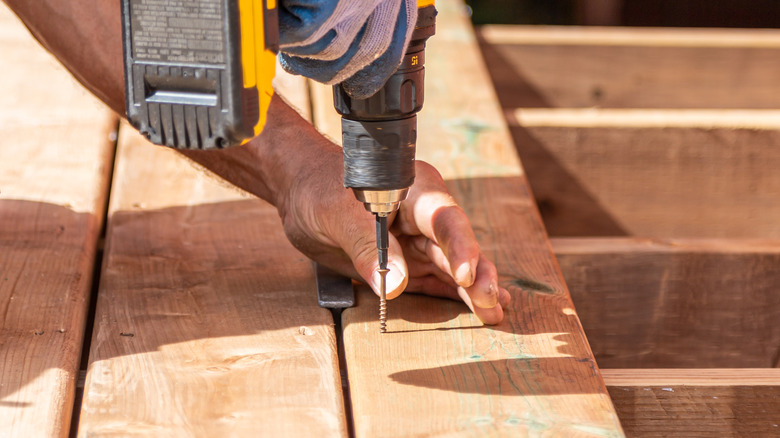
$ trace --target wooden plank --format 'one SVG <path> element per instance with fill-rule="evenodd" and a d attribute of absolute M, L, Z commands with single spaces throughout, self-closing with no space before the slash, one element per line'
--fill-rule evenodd
<path fill-rule="evenodd" d="M 309 89 L 306 77 L 289 74 L 284 71 L 277 60 L 276 67 L 276 74 L 273 81 L 274 90 L 280 96 L 305 119 L 310 121 L 312 120 L 311 107 L 311 102 L 309 96 Z"/>
<path fill-rule="evenodd" d="M 37 437 L 67 436 L 71 419 L 98 239 L 101 231 L 114 143 L 109 137 L 116 128 L 116 120 L 113 114 L 82 89 L 56 61 L 37 44 L 18 20 L 4 5 L 0 5 L 0 65 L 4 66 L 0 92 L 0 245 L 0 429 L 2 436 Z"/>
<path fill-rule="evenodd" d="M 507 109 L 505 113 L 510 127 L 520 126 L 529 128 L 544 127 L 587 128 L 610 128 L 615 129 L 638 128 L 690 128 L 713 129 L 717 128 L 763 130 L 780 130 L 780 111 L 771 109 L 676 109 L 612 109 L 590 108 L 518 108 L 513 110 Z"/>
<path fill-rule="evenodd" d="M 674 436 L 699 437 L 723 437 L 776 436 L 780 431 L 780 369 L 660 369 L 654 370 L 616 369 L 602 369 L 604 378 L 628 436 L 649 437 Z"/>
<path fill-rule="evenodd" d="M 780 48 L 780 31 L 773 29 L 741 29 L 645 27 L 549 26 L 492 25 L 479 27 L 477 32 L 487 43 L 501 45 L 593 46 L 668 47 L 754 48 Z"/>
<path fill-rule="evenodd" d="M 674 237 L 780 238 L 780 204 L 777 200 L 780 189 L 780 175 L 775 170 L 780 164 L 780 153 L 775 146 L 780 139 L 780 130 L 744 129 L 691 127 L 653 128 L 609 126 L 586 127 L 521 126 L 517 123 L 512 129 L 513 139 L 528 170 L 528 175 L 549 233 L 554 236 L 605 236 L 628 235 L 659 238 Z"/>
<path fill-rule="evenodd" d="M 780 30 L 737 30 L 602 28 L 570 28 L 515 26 L 486 26 L 480 30 L 481 47 L 503 106 L 508 108 L 529 107 L 680 108 L 780 108 L 780 84 L 772 73 L 780 68 Z"/>
<path fill-rule="evenodd" d="M 757 66 L 775 62 L 780 46 L 780 31 L 751 30 L 556 28 L 549 27 L 497 26 L 482 29 L 482 46 L 510 124 L 513 137 L 523 160 L 549 234 L 556 236 L 598 236 L 775 238 L 780 236 L 777 195 L 780 191 L 780 178 L 774 170 L 779 163 L 773 146 L 777 141 L 778 101 L 772 101 L 778 83 Z"/>
<path fill-rule="evenodd" d="M 364 287 L 358 292 L 358 307 L 343 312 L 344 340 L 356 436 L 510 436 L 532 434 L 568 436 L 622 436 L 622 432 L 552 254 L 478 51 L 461 1 L 438 1 L 437 34 L 429 41 L 426 53 L 426 104 L 419 118 L 418 157 L 436 165 L 470 218 L 486 255 L 497 263 L 502 285 L 510 290 L 514 300 L 502 325 L 484 328 L 462 303 L 407 294 L 389 303 L 389 334 L 379 335 L 376 297 Z M 333 122 L 330 98 L 315 102 L 315 121 L 333 137 L 339 139 L 338 124 Z M 326 90 L 313 96 L 329 96 Z"/>
<path fill-rule="evenodd" d="M 678 368 L 670 369 L 659 368 L 651 369 L 616 369 L 606 368 L 601 371 L 607 386 L 617 387 L 640 386 L 656 386 L 660 387 L 673 386 L 727 387 L 740 386 L 780 386 L 780 369 L 770 368 L 697 368 L 682 369 Z"/>
<path fill-rule="evenodd" d="M 704 368 L 773 367 L 777 363 L 780 333 L 776 318 L 780 313 L 780 296 L 776 293 L 780 278 L 780 241 L 696 240 L 666 240 L 604 238 L 552 239 L 553 246 L 599 366 L 609 368 Z"/>
<path fill-rule="evenodd" d="M 347 436 L 332 317 L 328 311 L 317 306 L 312 263 L 295 250 L 286 239 L 275 208 L 229 187 L 193 167 L 174 152 L 149 145 L 132 130 L 123 128 L 111 199 L 107 245 L 79 432 L 80 436 L 126 435 L 159 436 Z"/>

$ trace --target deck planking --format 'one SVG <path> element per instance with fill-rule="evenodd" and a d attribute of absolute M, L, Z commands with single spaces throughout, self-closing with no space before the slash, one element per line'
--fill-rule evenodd
<path fill-rule="evenodd" d="M 0 5 L 0 65 L 6 66 L 0 89 L 0 242 L 0 414 L 0 434 L 4 436 L 48 437 L 68 435 L 75 393 L 95 262 L 104 216 L 117 120 L 113 113 L 82 88 L 33 38 L 5 5 Z"/>
<path fill-rule="evenodd" d="M 332 315 L 317 305 L 312 263 L 287 242 L 275 208 L 234 188 L 199 169 L 174 152 L 150 145 L 131 129 L 122 128 L 109 213 L 107 244 L 78 436 L 100 436 L 116 434 L 147 436 L 347 436 Z"/>
<path fill-rule="evenodd" d="M 379 335 L 376 297 L 365 287 L 358 291 L 358 306 L 343 312 L 345 353 L 356 436 L 508 436 L 542 434 L 565 436 L 622 436 L 621 428 L 561 277 L 479 53 L 462 2 L 438 1 L 437 34 L 429 40 L 426 52 L 426 103 L 419 117 L 418 158 L 434 164 L 444 176 L 454 196 L 469 215 L 484 252 L 497 264 L 501 283 L 514 297 L 503 324 L 485 328 L 462 303 L 409 294 L 388 303 L 388 334 Z M 328 90 L 320 87 L 313 92 L 315 123 L 333 138 L 340 138 L 339 123 L 327 110 L 332 105 Z"/>

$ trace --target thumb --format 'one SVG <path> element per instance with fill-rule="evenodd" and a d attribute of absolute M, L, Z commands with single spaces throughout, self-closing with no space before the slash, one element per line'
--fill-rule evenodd
<path fill-rule="evenodd" d="M 358 274 L 366 281 L 376 294 L 380 295 L 380 275 L 377 271 L 379 266 L 378 251 L 375 238 L 365 238 L 365 236 L 374 236 L 374 227 L 351 235 L 352 242 L 341 247 L 348 248 L 346 252 L 352 261 Z M 386 281 L 386 299 L 393 299 L 403 292 L 408 282 L 408 272 L 400 243 L 393 234 L 389 234 L 388 261 L 388 271 Z"/>

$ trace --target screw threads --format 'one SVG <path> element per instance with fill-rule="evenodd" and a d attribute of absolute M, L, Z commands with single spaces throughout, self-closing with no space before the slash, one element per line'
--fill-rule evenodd
<path fill-rule="evenodd" d="M 389 270 L 380 268 L 378 272 L 380 275 L 380 302 L 379 311 L 380 333 L 386 333 L 387 329 L 387 313 L 386 290 L 386 277 Z"/>
<path fill-rule="evenodd" d="M 386 322 L 387 312 L 386 299 L 380 297 L 379 315 L 380 329 L 380 333 L 386 333 L 387 329 L 387 320 Z"/>

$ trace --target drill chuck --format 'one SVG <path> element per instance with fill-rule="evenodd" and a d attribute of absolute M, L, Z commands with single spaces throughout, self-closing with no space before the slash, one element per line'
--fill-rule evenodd
<path fill-rule="evenodd" d="M 409 189 L 405 188 L 393 190 L 374 190 L 353 188 L 354 196 L 365 205 L 366 210 L 378 216 L 387 216 L 398 209 L 401 202 L 406 198 Z"/>

